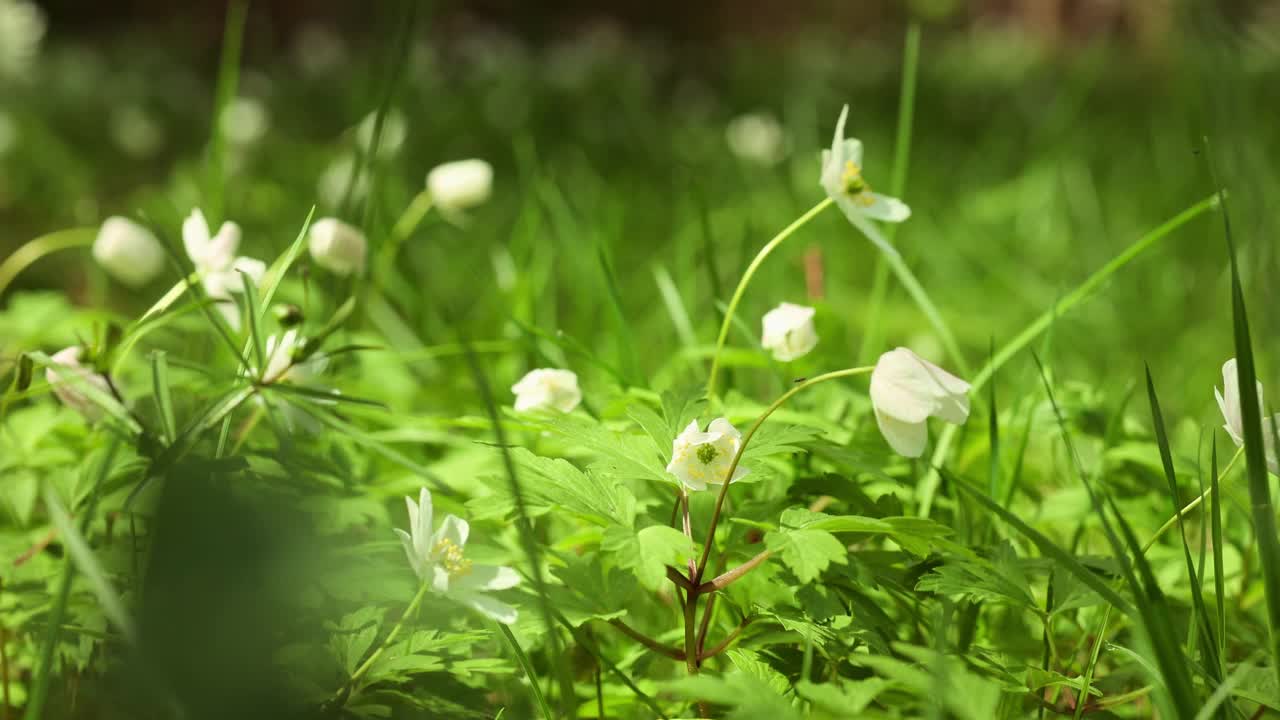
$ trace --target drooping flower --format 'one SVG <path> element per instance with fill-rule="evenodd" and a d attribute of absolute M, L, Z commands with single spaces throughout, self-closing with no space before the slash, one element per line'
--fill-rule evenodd
<path fill-rule="evenodd" d="M 844 138 L 844 130 L 849 108 L 845 105 L 836 125 L 831 149 L 823 151 L 820 182 L 827 194 L 856 226 L 868 219 L 897 223 L 910 218 L 910 208 L 900 200 L 873 192 L 863 175 L 863 145 L 857 138 Z"/>
<path fill-rule="evenodd" d="M 1215 396 L 1225 422 L 1224 429 L 1238 447 L 1243 447 L 1244 441 L 1243 423 L 1240 406 L 1240 398 L 1237 362 L 1234 357 L 1224 363 L 1222 370 L 1224 387 L 1220 392 L 1215 386 Z M 1268 469 L 1274 474 L 1280 475 L 1280 459 L 1278 459 L 1275 444 L 1275 430 L 1280 420 L 1280 413 L 1270 418 L 1262 416 L 1262 426 L 1264 453 Z M 1261 382 L 1256 381 L 1259 412 L 1265 412 L 1263 386 Z"/>
<path fill-rule="evenodd" d="M 124 217 L 114 216 L 104 221 L 92 247 L 93 258 L 114 278 L 125 285 L 136 288 L 148 284 L 163 270 L 165 257 L 163 249 L 156 237 L 147 228 Z"/>
<path fill-rule="evenodd" d="M 484 203 L 490 196 L 492 188 L 493 168 L 488 162 L 480 159 L 467 159 L 442 164 L 432 169 L 427 176 L 426 185 L 434 203 L 445 212 L 462 210 Z"/>
<path fill-rule="evenodd" d="M 968 383 L 916 355 L 910 350 L 900 347 L 882 354 L 871 375 L 870 395 L 879 429 L 890 446 L 901 455 L 914 458 L 922 455 L 927 439 L 927 419 L 932 416 L 954 424 L 964 424 L 969 412 Z"/>
<path fill-rule="evenodd" d="M 47 367 L 45 376 L 55 395 L 63 404 L 77 411 L 90 422 L 95 422 L 103 416 L 103 409 L 96 403 L 90 400 L 77 385 L 77 380 L 70 379 L 73 376 L 106 394 L 110 394 L 110 388 L 105 378 L 100 374 L 81 364 L 82 347 L 72 346 L 59 351 L 50 357 L 59 368 Z"/>
<path fill-rule="evenodd" d="M 411 566 L 421 582 L 429 583 L 432 591 L 463 604 L 501 623 L 512 624 L 517 620 L 517 609 L 483 593 L 511 588 L 519 583 L 521 577 L 510 567 L 477 565 L 465 557 L 464 549 L 469 535 L 469 526 L 466 521 L 453 515 L 447 515 L 439 528 L 433 532 L 433 505 L 429 489 L 422 488 L 416 505 L 410 497 L 405 498 L 409 516 L 410 532 L 395 528 Z"/>
<path fill-rule="evenodd" d="M 216 235 L 211 236 L 207 220 L 197 207 L 185 220 L 182 228 L 184 247 L 201 278 L 203 288 L 209 297 L 219 301 L 218 307 L 232 328 L 239 331 L 241 321 L 239 309 L 232 299 L 232 294 L 242 292 L 244 287 L 240 272 L 247 274 L 255 285 L 261 282 L 266 268 L 263 261 L 236 255 L 241 236 L 240 228 L 236 223 L 229 221 L 223 223 Z"/>
<path fill-rule="evenodd" d="M 813 319 L 815 312 L 814 308 L 785 302 L 766 313 L 762 320 L 762 346 L 771 352 L 775 359 L 782 362 L 792 361 L 809 353 L 816 345 L 819 339 L 814 326 Z"/>
<path fill-rule="evenodd" d="M 768 113 L 749 113 L 733 118 L 726 128 L 726 141 L 732 153 L 741 158 L 766 166 L 776 165 L 786 154 L 786 139 L 783 129 L 774 116 Z"/>
<path fill-rule="evenodd" d="M 582 397 L 576 373 L 568 370 L 543 368 L 530 371 L 519 380 L 510 390 L 517 396 L 513 407 L 518 411 L 525 411 L 550 408 L 567 413 L 572 411 L 580 404 Z"/>
<path fill-rule="evenodd" d="M 672 458 L 665 470 L 677 477 L 686 489 L 692 491 L 705 490 L 708 484 L 723 485 L 733 460 L 742 445 L 742 434 L 725 418 L 721 417 L 712 421 L 705 432 L 700 430 L 698 422 L 694 420 L 673 441 Z M 735 470 L 730 482 L 735 481 L 748 474 L 748 470 L 740 465 Z"/>
<path fill-rule="evenodd" d="M 322 218 L 312 223 L 309 229 L 309 252 L 316 264 L 340 276 L 346 276 L 363 271 L 365 265 L 367 250 L 367 241 L 365 235 L 358 229 L 335 218 Z"/>

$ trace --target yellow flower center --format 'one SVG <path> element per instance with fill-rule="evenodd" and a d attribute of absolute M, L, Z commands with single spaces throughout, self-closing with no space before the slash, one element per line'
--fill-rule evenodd
<path fill-rule="evenodd" d="M 472 562 L 464 557 L 462 548 L 450 539 L 442 538 L 435 545 L 434 552 L 437 557 L 451 579 L 467 575 L 471 572 Z"/>
<path fill-rule="evenodd" d="M 710 464 L 719 454 L 717 449 L 711 444 L 707 443 L 697 447 L 696 454 L 697 458 L 705 465 Z"/>
<path fill-rule="evenodd" d="M 841 179 L 843 191 L 864 206 L 869 206 L 875 202 L 871 195 L 871 188 L 862 175 L 861 167 L 852 160 L 847 160 Z"/>

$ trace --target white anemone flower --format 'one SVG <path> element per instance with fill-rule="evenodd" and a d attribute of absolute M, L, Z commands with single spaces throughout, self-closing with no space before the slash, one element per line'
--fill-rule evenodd
<path fill-rule="evenodd" d="M 870 186 L 863 176 L 863 146 L 860 140 L 853 138 L 844 139 L 844 129 L 849 109 L 847 104 L 842 110 L 835 129 L 831 149 L 823 151 L 820 182 L 826 193 L 844 213 L 852 223 L 860 229 L 867 219 L 896 223 L 904 221 L 910 217 L 910 208 L 900 200 L 873 192 Z M 878 245 L 882 244 L 875 235 L 864 231 Z M 889 252 L 894 252 L 887 245 L 882 248 Z"/>
<path fill-rule="evenodd" d="M 673 441 L 672 458 L 665 470 L 677 477 L 685 488 L 691 491 L 705 490 L 708 484 L 720 485 L 724 483 L 733 459 L 742 446 L 742 435 L 726 418 L 722 417 L 712 421 L 705 432 L 700 430 L 698 422 L 694 420 Z M 749 473 L 739 464 L 729 482 L 735 481 Z"/>
<path fill-rule="evenodd" d="M 732 119 L 727 126 L 725 135 L 727 144 L 735 156 L 765 166 L 774 166 L 786 156 L 786 138 L 782 127 L 771 113 L 744 113 Z"/>
<path fill-rule="evenodd" d="M 524 375 L 510 390 L 517 396 L 513 407 L 519 412 L 543 409 L 552 409 L 567 413 L 572 411 L 580 404 L 582 397 L 576 374 L 570 370 L 541 368 L 533 370 Z"/>
<path fill-rule="evenodd" d="M 77 411 L 90 422 L 94 422 L 102 417 L 103 411 L 101 407 L 89 399 L 77 386 L 77 381 L 70 378 L 74 376 L 106 394 L 110 394 L 110 388 L 105 378 L 100 374 L 81 364 L 82 347 L 71 346 L 57 352 L 50 358 L 59 368 L 50 367 L 46 368 L 45 376 L 55 395 L 63 404 Z"/>
<path fill-rule="evenodd" d="M 239 331 L 241 319 L 238 307 L 232 299 L 232 294 L 242 292 L 244 287 L 240 272 L 247 274 L 256 286 L 261 281 L 267 267 L 261 260 L 236 255 L 241 237 L 241 230 L 236 223 L 229 221 L 223 223 L 216 235 L 211 235 L 207 221 L 201 210 L 197 208 L 185 219 L 182 230 L 184 247 L 200 276 L 204 290 L 209 297 L 219 301 L 217 306 L 233 329 Z"/>
<path fill-rule="evenodd" d="M 489 199 L 492 190 L 493 168 L 488 162 L 480 159 L 467 159 L 442 164 L 432 169 L 427 176 L 426 185 L 433 202 L 442 210 L 446 212 L 462 210 L 482 204 Z"/>
<path fill-rule="evenodd" d="M 771 352 L 775 359 L 782 362 L 788 362 L 799 358 L 809 353 L 816 345 L 819 339 L 815 329 L 813 320 L 815 308 L 784 302 L 767 313 L 762 318 L 762 346 Z"/>
<path fill-rule="evenodd" d="M 308 233 L 308 245 L 310 254 L 316 264 L 340 276 L 346 276 L 363 271 L 366 262 L 367 242 L 365 235 L 358 229 L 335 218 L 328 217 L 317 220 L 311 224 Z"/>
<path fill-rule="evenodd" d="M 439 528 L 433 532 L 433 504 L 429 490 L 422 487 L 417 505 L 410 497 L 405 498 L 409 516 L 410 533 L 396 528 L 410 564 L 420 580 L 429 584 L 432 591 L 465 605 L 498 622 L 510 625 L 517 620 L 517 609 L 483 593 L 512 588 L 520 582 L 520 575 L 510 567 L 477 565 L 465 557 L 464 550 L 470 528 L 466 521 L 453 515 L 447 515 Z"/>
<path fill-rule="evenodd" d="M 165 253 L 157 238 L 145 227 L 127 218 L 116 216 L 104 220 L 92 247 L 93 257 L 112 277 L 124 284 L 135 288 L 143 286 L 153 280 L 163 270 Z"/>
<path fill-rule="evenodd" d="M 871 375 L 870 395 L 879 429 L 892 449 L 903 456 L 914 458 L 922 456 L 927 440 L 927 419 L 932 416 L 954 424 L 964 424 L 969 413 L 968 383 L 916 355 L 912 350 L 900 347 L 882 354 Z"/>
<path fill-rule="evenodd" d="M 1238 447 L 1243 447 L 1244 442 L 1243 425 L 1241 414 L 1238 372 L 1236 359 L 1232 358 L 1224 363 L 1222 370 L 1224 386 L 1222 392 L 1215 388 L 1215 396 L 1225 422 L 1224 429 Z M 1262 417 L 1262 425 L 1264 453 L 1268 469 L 1272 474 L 1280 475 L 1280 461 L 1277 456 L 1275 444 L 1276 425 L 1280 423 L 1280 413 L 1270 418 Z M 1263 386 L 1261 382 L 1256 381 L 1256 390 L 1260 412 L 1265 412 Z"/>

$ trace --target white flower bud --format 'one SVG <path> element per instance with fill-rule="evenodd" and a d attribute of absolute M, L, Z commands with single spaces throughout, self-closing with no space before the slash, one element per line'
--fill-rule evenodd
<path fill-rule="evenodd" d="M 461 210 L 484 203 L 490 197 L 493 177 L 493 168 L 488 162 L 478 159 L 469 159 L 442 164 L 429 171 L 426 182 L 427 188 L 435 204 L 444 210 Z"/>
<path fill-rule="evenodd" d="M 510 389 L 516 396 L 514 407 L 517 411 L 525 411 L 548 408 L 567 413 L 576 408 L 580 403 L 582 398 L 576 374 L 571 371 L 559 369 L 535 369 L 527 374 Z"/>
<path fill-rule="evenodd" d="M 954 424 L 964 424 L 969 413 L 968 383 L 921 358 L 908 349 L 900 347 L 882 354 L 873 371 L 870 382 L 870 395 L 877 423 L 888 444 L 901 455 L 914 458 L 922 455 L 927 441 L 927 419 L 932 416 Z"/>
<path fill-rule="evenodd" d="M 741 158 L 766 166 L 776 165 L 786 155 L 785 136 L 782 128 L 773 115 L 765 113 L 749 113 L 733 118 L 726 128 L 726 141 L 733 154 Z"/>
<path fill-rule="evenodd" d="M 50 367 L 46 368 L 45 376 L 55 395 L 63 404 L 77 411 L 90 422 L 100 419 L 103 413 L 102 408 L 87 397 L 77 386 L 79 381 L 71 378 L 76 377 L 100 390 L 104 393 L 110 393 L 110 388 L 103 376 L 81 365 L 80 358 L 83 349 L 78 346 L 71 346 L 56 353 L 50 358 L 59 368 Z"/>
<path fill-rule="evenodd" d="M 815 312 L 813 308 L 784 302 L 763 316 L 762 346 L 771 352 L 775 359 L 782 362 L 792 361 L 809 353 L 816 345 L 819 339 L 814 326 L 813 319 Z"/>
<path fill-rule="evenodd" d="M 367 249 L 367 242 L 365 236 L 359 229 L 334 218 L 323 218 L 312 223 L 309 230 L 309 252 L 316 264 L 340 276 L 345 276 L 363 271 L 365 265 Z"/>
<path fill-rule="evenodd" d="M 1240 403 L 1239 379 L 1236 358 L 1231 358 L 1223 365 L 1222 370 L 1224 386 L 1220 393 L 1215 387 L 1215 395 L 1225 423 L 1223 427 L 1237 447 L 1244 447 L 1244 431 Z M 1263 433 L 1264 456 L 1269 472 L 1280 476 L 1280 461 L 1277 456 L 1275 444 L 1275 427 L 1280 421 L 1280 413 L 1270 418 L 1265 416 L 1266 406 L 1264 402 L 1263 384 L 1257 380 L 1256 389 L 1259 410 L 1263 413 L 1261 426 Z"/>
<path fill-rule="evenodd" d="M 156 237 L 145 227 L 126 218 L 117 216 L 108 218 L 101 226 L 92 248 L 93 257 L 112 277 L 124 284 L 135 288 L 143 286 L 150 282 L 164 269 L 165 252 Z"/>

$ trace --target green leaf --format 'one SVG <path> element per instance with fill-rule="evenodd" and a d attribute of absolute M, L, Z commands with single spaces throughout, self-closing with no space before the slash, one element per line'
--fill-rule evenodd
<path fill-rule="evenodd" d="M 563 559 L 567 564 L 562 567 L 554 567 L 552 572 L 563 584 L 549 586 L 548 593 L 554 605 L 572 626 L 577 627 L 591 619 L 606 620 L 622 617 L 627 614 L 625 606 L 631 599 L 627 590 L 628 583 L 619 570 L 603 566 L 598 554 L 592 553 L 587 558 L 571 556 Z"/>
<path fill-rule="evenodd" d="M 657 481 L 666 484 L 675 484 L 675 478 L 667 473 L 658 453 L 650 441 L 635 435 L 624 433 L 615 433 L 596 421 L 565 414 L 544 414 L 532 421 L 564 437 L 576 447 L 590 451 L 598 458 L 591 466 L 616 479 L 641 479 Z"/>
<path fill-rule="evenodd" d="M 892 687 L 892 683 L 884 679 L 875 677 L 864 680 L 817 684 L 802 680 L 796 686 L 797 693 L 812 704 L 815 711 L 829 713 L 832 717 L 845 718 L 854 716 L 868 707 L 880 693 Z"/>
<path fill-rule="evenodd" d="M 667 565 L 679 566 L 695 555 L 693 540 L 671 526 L 654 525 L 635 532 L 628 527 L 616 526 L 610 527 L 605 533 L 602 546 L 606 551 L 612 553 L 619 566 L 632 570 L 647 589 L 656 589 L 665 579 Z"/>
<path fill-rule="evenodd" d="M 919 581 L 916 586 L 917 590 L 940 593 L 954 598 L 980 602 L 1003 603 L 1036 611 L 1037 605 L 1026 578 L 1018 566 L 1016 554 L 1008 542 L 998 545 L 992 559 L 978 558 L 950 558 Z"/>
<path fill-rule="evenodd" d="M 158 413 L 166 441 L 171 443 L 177 438 L 177 432 L 169 381 L 168 375 L 167 354 L 163 351 L 153 351 L 152 358 L 153 391 Z"/>
<path fill-rule="evenodd" d="M 601 526 L 622 525 L 629 530 L 634 523 L 636 511 L 636 499 L 628 488 L 618 483 L 606 481 L 594 472 L 584 472 L 565 460 L 541 457 L 523 448 L 510 448 L 513 458 L 528 481 L 523 487 L 526 501 L 531 509 L 545 508 L 562 509 L 580 518 Z"/>
<path fill-rule="evenodd" d="M 765 538 L 767 548 L 780 556 L 782 560 L 802 583 L 807 583 L 817 578 L 832 562 L 843 564 L 847 562 L 847 548 L 828 531 L 813 529 L 784 528 L 783 530 L 768 533 Z"/>

